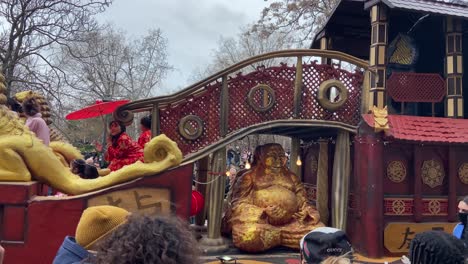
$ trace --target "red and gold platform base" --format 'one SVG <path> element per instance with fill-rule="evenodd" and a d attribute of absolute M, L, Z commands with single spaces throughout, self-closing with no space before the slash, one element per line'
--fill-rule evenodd
<path fill-rule="evenodd" d="M 89 206 L 98 205 L 112 205 L 121 207 L 133 212 L 156 214 L 162 214 L 175 213 L 179 216 L 188 219 L 190 212 L 192 172 L 193 166 L 189 164 L 154 176 L 141 178 L 130 182 L 102 190 L 82 195 L 63 197 L 53 197 L 39 196 L 43 190 L 42 185 L 36 182 L 18 183 L 0 182 L 0 242 L 6 252 L 4 264 L 30 263 L 43 264 L 50 264 L 63 240 L 66 235 L 74 235 L 76 227 L 83 210 Z"/>

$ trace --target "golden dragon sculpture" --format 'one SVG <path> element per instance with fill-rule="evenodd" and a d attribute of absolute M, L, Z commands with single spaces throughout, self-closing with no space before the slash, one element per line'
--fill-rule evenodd
<path fill-rule="evenodd" d="M 0 181 L 6 181 L 23 182 L 35 180 L 45 183 L 62 192 L 74 195 L 86 193 L 129 181 L 140 177 L 153 175 L 180 164 L 182 160 L 182 154 L 176 143 L 164 135 L 153 138 L 144 148 L 144 163 L 138 162 L 111 173 L 106 176 L 95 179 L 83 179 L 72 173 L 68 167 L 67 161 L 81 155 L 74 147 L 66 143 L 57 142 L 48 147 L 41 142 L 24 124 L 18 117 L 5 106 L 0 105 Z"/>

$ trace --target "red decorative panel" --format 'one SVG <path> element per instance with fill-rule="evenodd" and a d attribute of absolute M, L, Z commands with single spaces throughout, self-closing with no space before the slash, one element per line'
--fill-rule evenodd
<path fill-rule="evenodd" d="M 413 199 L 411 198 L 384 198 L 384 215 L 391 216 L 404 216 L 413 215 Z"/>
<path fill-rule="evenodd" d="M 255 71 L 244 75 L 241 72 L 234 77 L 229 79 L 229 128 L 228 133 L 234 132 L 240 129 L 256 124 L 273 120 L 284 119 L 290 119 L 293 115 L 294 82 L 296 73 L 296 68 L 282 63 L 281 66 L 268 68 L 260 67 Z M 276 101 L 272 108 L 264 112 L 257 112 L 247 103 L 247 96 L 250 90 L 258 84 L 263 84 L 267 85 L 273 89 L 275 93 Z M 255 101 L 260 101 L 260 98 L 255 98 Z"/>
<path fill-rule="evenodd" d="M 300 118 L 305 119 L 337 121 L 353 125 L 357 125 L 361 118 L 360 114 L 361 96 L 361 87 L 363 80 L 363 76 L 362 72 L 351 73 L 345 70 L 326 64 L 322 65 L 312 61 L 312 63 L 303 65 L 303 86 Z M 319 87 L 325 80 L 335 79 L 340 81 L 345 85 L 349 92 L 348 99 L 342 107 L 335 112 L 327 110 L 320 105 L 317 98 Z"/>
<path fill-rule="evenodd" d="M 422 215 L 427 216 L 444 216 L 448 215 L 448 199 L 442 198 L 423 198 L 423 210 Z"/>
<path fill-rule="evenodd" d="M 414 152 L 412 146 L 395 143 L 384 144 L 384 165 L 383 169 L 384 175 L 383 183 L 384 189 L 384 194 L 389 195 L 412 195 L 414 192 L 414 172 L 412 156 Z"/>
<path fill-rule="evenodd" d="M 3 222 L 0 229 L 2 232 L 2 240 L 11 241 L 24 242 L 24 235 L 26 231 L 25 225 L 25 221 L 26 209 L 24 206 L 5 206 L 3 213 Z"/>
<path fill-rule="evenodd" d="M 415 165 L 419 167 L 416 177 L 422 180 L 422 187 L 421 194 L 424 195 L 443 196 L 448 195 L 448 171 L 448 150 L 446 147 L 438 146 L 424 146 L 419 153 L 420 157 L 420 163 Z"/>
<path fill-rule="evenodd" d="M 74 235 L 78 222 L 83 211 L 87 206 L 89 200 L 101 196 L 117 191 L 131 190 L 133 188 L 167 188 L 171 190 L 171 204 L 175 205 L 172 210 L 181 218 L 188 219 L 191 207 L 191 188 L 193 165 L 187 164 L 162 173 L 157 175 L 142 178 L 97 192 L 92 192 L 85 195 L 70 196 L 65 198 L 43 197 L 24 200 L 22 206 L 13 206 L 0 202 L 0 207 L 3 207 L 3 214 L 0 223 L 1 244 L 6 250 L 4 264 L 32 263 L 37 264 L 51 264 L 61 243 L 66 235 Z M 17 187 L 1 181 L 0 186 L 5 185 L 4 191 L 20 191 Z M 22 188 L 30 188 L 25 184 L 21 184 Z M 17 197 L 11 196 L 12 201 L 16 201 Z M 18 241 L 25 241 L 19 244 Z"/>
<path fill-rule="evenodd" d="M 384 198 L 384 205 L 385 215 L 398 216 L 404 216 L 413 215 L 413 210 L 414 202 L 413 198 L 403 198 L 395 197 L 393 198 Z M 423 210 L 422 215 L 427 216 L 448 216 L 448 198 L 422 198 Z"/>
<path fill-rule="evenodd" d="M 161 133 L 166 135 L 176 142 L 183 153 L 185 155 L 195 152 L 211 144 L 220 138 L 220 99 L 221 83 L 216 83 L 206 86 L 206 91 L 199 95 L 186 98 L 181 102 L 175 105 L 170 105 L 166 108 L 160 109 L 160 117 Z M 203 132 L 201 136 L 195 140 L 190 140 L 186 139 L 179 134 L 178 130 L 179 120 L 188 115 L 195 115 L 202 119 L 203 123 Z"/>
<path fill-rule="evenodd" d="M 387 81 L 387 90 L 390 97 L 397 102 L 441 102 L 446 93 L 446 84 L 444 79 L 438 74 L 418 73 L 398 72 L 392 74 L 390 78 Z"/>

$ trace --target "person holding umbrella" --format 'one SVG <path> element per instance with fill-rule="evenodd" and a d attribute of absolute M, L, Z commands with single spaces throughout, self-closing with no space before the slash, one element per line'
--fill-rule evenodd
<path fill-rule="evenodd" d="M 133 164 L 138 161 L 143 161 L 143 151 L 141 147 L 135 142 L 131 138 L 126 132 L 126 126 L 116 121 L 112 121 L 109 125 L 110 135 L 108 139 L 108 149 L 105 155 L 106 160 L 110 163 L 108 167 L 111 171 L 115 171 L 127 165 Z"/>

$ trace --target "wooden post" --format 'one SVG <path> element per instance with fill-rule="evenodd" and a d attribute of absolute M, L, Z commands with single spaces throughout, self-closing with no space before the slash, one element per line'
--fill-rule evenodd
<path fill-rule="evenodd" d="M 381 3 L 372 6 L 370 10 L 371 22 L 371 42 L 370 51 L 369 68 L 372 72 L 370 78 L 370 107 L 375 106 L 380 108 L 384 108 L 386 104 L 386 95 L 385 91 L 386 83 L 386 63 L 387 35 L 387 7 Z"/>
<path fill-rule="evenodd" d="M 208 199 L 210 200 L 210 204 L 208 214 L 208 239 L 217 239 L 221 238 L 221 229 L 222 211 L 226 181 L 226 152 L 224 148 L 214 152 L 211 169 L 212 168 L 211 174 L 210 181 L 214 181 L 210 185 L 210 191 Z"/>
<path fill-rule="evenodd" d="M 459 118 L 463 118 L 463 95 L 462 91 L 463 67 L 462 38 L 463 40 L 462 24 L 462 20 L 451 17 L 447 17 L 445 22 L 446 38 L 446 65 L 445 69 L 447 89 L 446 104 L 446 117 Z"/>
<path fill-rule="evenodd" d="M 329 44 L 330 40 L 328 37 L 322 37 L 320 40 L 320 49 L 323 50 L 329 50 L 330 46 Z M 324 64 L 331 64 L 331 59 L 323 57 L 321 59 L 321 63 Z"/>
<path fill-rule="evenodd" d="M 228 132 L 228 125 L 229 105 L 229 97 L 228 84 L 227 75 L 222 76 L 222 86 L 220 102 L 221 107 L 220 112 L 220 133 L 221 137 L 224 137 Z"/>
<path fill-rule="evenodd" d="M 326 225 L 328 225 L 329 215 L 329 170 L 329 163 L 328 150 L 329 152 L 328 140 L 324 139 L 320 139 L 319 142 L 320 147 L 319 152 L 318 162 L 317 179 L 317 209 L 320 215 L 321 221 Z"/>
<path fill-rule="evenodd" d="M 203 194 L 205 201 L 204 209 L 196 216 L 195 220 L 195 224 L 198 226 L 204 226 L 205 224 L 206 217 L 207 213 L 207 209 L 209 206 L 209 199 L 206 199 L 209 195 L 207 191 L 207 186 L 206 184 L 202 184 L 196 183 L 195 188 L 196 186 L 196 190 Z M 204 183 L 208 181 L 209 161 L 209 156 L 207 156 L 198 161 L 198 176 L 197 181 L 200 182 Z"/>
<path fill-rule="evenodd" d="M 422 220 L 423 205 L 422 200 L 422 180 L 421 176 L 422 160 L 422 147 L 417 145 L 414 148 L 414 198 L 413 202 L 414 206 L 414 210 L 413 214 L 415 223 L 416 222 L 421 222 Z"/>
<path fill-rule="evenodd" d="M 348 209 L 349 184 L 351 169 L 349 132 L 345 131 L 339 131 L 336 140 L 333 167 L 332 190 L 332 226 L 342 230 L 346 230 L 347 215 Z"/>
<path fill-rule="evenodd" d="M 213 154 L 210 177 L 207 180 L 211 182 L 209 185 L 209 194 L 206 198 L 209 200 L 208 215 L 208 235 L 200 240 L 205 252 L 220 252 L 226 250 L 228 246 L 221 236 L 221 230 L 222 214 L 226 182 L 226 149 L 224 146 Z M 227 75 L 222 76 L 222 86 L 220 98 L 220 134 L 223 138 L 228 132 L 229 96 Z"/>
<path fill-rule="evenodd" d="M 457 207 L 458 203 L 457 198 L 458 171 L 457 160 L 457 148 L 450 146 L 449 149 L 449 164 L 448 183 L 449 187 L 448 194 L 448 221 L 454 222 L 458 221 L 457 213 L 458 213 Z"/>
<path fill-rule="evenodd" d="M 302 58 L 303 57 L 299 56 L 297 57 L 296 70 L 295 84 L 294 93 L 294 100 L 293 104 L 294 108 L 294 116 L 295 118 L 299 118 L 301 102 L 302 84 L 302 76 L 303 72 L 302 65 Z"/>
<path fill-rule="evenodd" d="M 159 107 L 157 103 L 156 102 L 153 106 L 152 111 L 151 127 L 152 137 L 154 137 L 160 134 L 160 124 L 159 111 Z"/>

